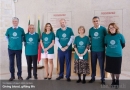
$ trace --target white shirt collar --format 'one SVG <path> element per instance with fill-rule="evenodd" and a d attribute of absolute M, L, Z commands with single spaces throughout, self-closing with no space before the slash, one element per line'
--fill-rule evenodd
<path fill-rule="evenodd" d="M 67 27 L 67 25 L 65 28 L 66 31 Z M 61 26 L 61 30 L 64 30 L 62 28 Z"/>
<path fill-rule="evenodd" d="M 35 33 L 36 32 L 32 33 L 29 32 L 29 34 L 34 35 Z"/>
<path fill-rule="evenodd" d="M 12 26 L 13 29 L 16 27 Z M 17 25 L 16 30 L 18 27 Z"/>
<path fill-rule="evenodd" d="M 92 27 L 95 29 L 99 29 L 100 28 L 100 24 L 98 27 L 99 28 Z"/>

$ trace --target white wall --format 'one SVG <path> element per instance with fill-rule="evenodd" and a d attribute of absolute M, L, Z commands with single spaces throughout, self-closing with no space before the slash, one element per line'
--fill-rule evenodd
<path fill-rule="evenodd" d="M 9 62 L 8 55 L 8 51 L 7 47 L 8 47 L 7 41 L 5 37 L 5 33 L 8 27 L 9 28 L 11 25 L 12 27 L 12 17 L 15 16 L 15 9 L 13 0 L 0 0 L 0 67 L 3 68 L 9 68 Z"/>
<path fill-rule="evenodd" d="M 24 28 L 27 32 L 28 19 L 29 15 L 31 19 L 31 23 L 35 24 L 36 26 L 37 22 L 37 18 L 39 15 L 41 20 L 42 26 L 42 31 L 44 25 L 47 21 L 47 13 L 50 12 L 66 12 L 71 11 L 72 13 L 72 27 L 75 34 L 75 35 L 79 34 L 77 32 L 77 28 L 81 25 L 85 26 L 86 30 L 86 35 L 88 35 L 88 31 L 92 24 L 91 20 L 94 15 L 94 10 L 112 10 L 116 9 L 121 10 L 119 9 L 123 10 L 123 30 L 122 30 L 124 35 L 126 39 L 126 46 L 124 50 L 123 51 L 123 65 L 122 69 L 125 70 L 130 70 L 130 64 L 129 60 L 130 52 L 129 53 L 130 47 L 130 41 L 129 37 L 130 29 L 129 31 L 130 25 L 129 18 L 128 18 L 130 15 L 130 8 L 129 3 L 130 5 L 130 0 L 17 0 L 19 1 L 15 4 L 16 8 L 16 15 L 20 20 L 20 26 Z M 25 58 L 23 54 L 23 65 L 26 65 Z M 56 67 L 56 59 L 55 62 L 54 66 Z M 55 50 L 56 54 L 57 53 L 56 51 L 58 50 Z"/>

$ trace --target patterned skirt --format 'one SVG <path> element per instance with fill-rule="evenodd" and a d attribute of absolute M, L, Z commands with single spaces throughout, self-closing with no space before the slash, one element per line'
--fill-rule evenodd
<path fill-rule="evenodd" d="M 86 74 L 86 75 L 90 74 L 89 64 L 87 60 L 75 60 L 74 65 L 74 73 L 81 74 Z"/>

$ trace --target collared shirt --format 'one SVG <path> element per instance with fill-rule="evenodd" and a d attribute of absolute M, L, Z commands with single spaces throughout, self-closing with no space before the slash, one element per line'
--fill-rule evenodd
<path fill-rule="evenodd" d="M 92 27 L 95 29 L 99 29 L 100 28 L 100 24 L 98 27 L 99 28 Z"/>
<path fill-rule="evenodd" d="M 35 33 L 36 32 L 32 33 L 29 32 L 29 34 L 34 35 Z"/>
<path fill-rule="evenodd" d="M 16 27 L 12 26 L 13 30 L 15 27 L 17 29 L 19 26 Z"/>

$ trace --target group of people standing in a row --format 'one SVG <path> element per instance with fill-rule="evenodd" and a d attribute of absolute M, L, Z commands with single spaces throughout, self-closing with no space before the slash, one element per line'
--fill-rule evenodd
<path fill-rule="evenodd" d="M 125 46 L 125 40 L 123 36 L 119 31 L 119 30 L 118 26 L 114 23 L 110 23 L 108 27 L 108 31 L 105 27 L 101 26 L 100 25 L 100 20 L 98 16 L 94 16 L 96 17 L 93 17 L 92 21 L 94 25 L 93 27 L 89 29 L 89 36 L 85 35 L 85 30 L 84 26 L 80 26 L 77 31 L 79 35 L 78 36 L 74 36 L 73 30 L 69 27 L 66 26 L 66 20 L 61 18 L 60 22 L 61 28 L 60 28 L 56 31 L 56 35 L 54 34 L 52 25 L 49 23 L 46 24 L 43 32 L 41 37 L 39 39 L 39 35 L 35 31 L 34 25 L 29 25 L 29 33 L 25 34 L 23 29 L 22 28 L 18 26 L 19 20 L 17 17 L 14 17 L 12 21 L 13 22 L 13 26 L 7 29 L 6 35 L 8 40 L 8 49 L 10 64 L 10 68 L 11 78 L 8 80 L 13 81 L 15 78 L 14 61 L 14 57 L 16 54 L 16 58 L 18 71 L 17 75 L 19 80 L 24 80 L 21 76 L 22 72 L 21 61 L 22 47 L 22 43 L 24 40 L 26 58 L 27 60 L 27 67 L 28 75 L 26 79 L 27 80 L 31 78 L 31 74 L 32 62 L 33 64 L 33 71 L 34 79 L 37 79 L 37 62 L 38 46 L 39 42 L 40 42 L 42 49 L 42 53 L 41 57 L 44 61 L 45 71 L 45 75 L 44 79 L 46 79 L 50 80 L 52 77 L 53 68 L 54 50 L 54 46 L 55 42 L 58 47 L 58 58 L 60 66 L 60 70 L 59 75 L 56 79 L 57 80 L 64 78 L 64 60 L 66 60 L 66 75 L 67 81 L 71 81 L 70 76 L 71 76 L 70 71 L 71 73 L 71 62 L 72 44 L 73 44 L 75 52 L 74 72 L 77 73 L 78 77 L 77 83 L 81 83 L 81 74 L 83 74 L 83 78 L 82 83 L 86 83 L 85 79 L 86 75 L 90 74 L 88 59 L 88 51 L 90 48 L 91 52 L 91 67 L 92 69 L 91 80 L 88 82 L 91 83 L 95 82 L 97 58 L 98 59 L 100 68 L 101 78 L 101 84 L 104 85 L 105 83 L 105 70 L 110 73 L 111 73 L 112 80 L 112 84 L 110 85 L 119 85 L 119 76 L 121 72 L 122 54 L 122 50 Z M 104 69 L 105 55 L 106 57 L 106 67 L 104 71 Z"/>

